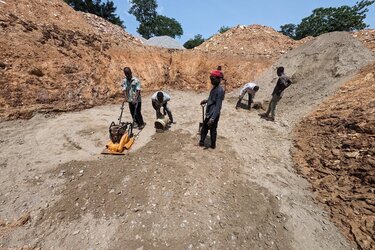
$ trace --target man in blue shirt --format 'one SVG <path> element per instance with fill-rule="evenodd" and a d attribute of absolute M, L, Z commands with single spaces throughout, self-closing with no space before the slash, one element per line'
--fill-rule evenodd
<path fill-rule="evenodd" d="M 222 74 L 219 70 L 215 70 L 211 72 L 210 79 L 213 86 L 210 92 L 208 100 L 202 100 L 201 105 L 206 104 L 206 110 L 205 119 L 201 131 L 201 135 L 200 139 L 199 146 L 203 146 L 209 129 L 210 130 L 211 144 L 210 148 L 215 149 L 216 147 L 217 130 L 218 122 L 220 117 L 220 113 L 224 96 L 224 91 L 220 84 Z"/>

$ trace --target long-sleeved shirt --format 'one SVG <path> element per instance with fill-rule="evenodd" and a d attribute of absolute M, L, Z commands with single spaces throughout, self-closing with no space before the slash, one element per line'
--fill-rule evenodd
<path fill-rule="evenodd" d="M 283 93 L 284 90 L 292 84 L 292 81 L 284 74 L 282 74 L 278 79 L 277 83 L 272 93 L 272 95 L 276 95 L 277 96 L 282 97 Z"/>
<path fill-rule="evenodd" d="M 160 106 L 162 106 L 169 101 L 170 101 L 171 97 L 166 93 L 162 91 L 158 91 L 158 92 L 156 92 L 152 95 L 151 100 L 152 98 L 152 102 L 156 102 L 154 103 Z M 163 93 L 163 102 L 162 100 L 161 104 L 157 98 L 157 93 L 159 92 L 161 92 Z"/>
<path fill-rule="evenodd" d="M 223 88 L 219 85 L 212 88 L 210 92 L 209 97 L 207 101 L 206 112 L 206 118 L 214 119 L 215 120 L 220 114 L 222 103 L 224 96 L 224 92 Z"/>

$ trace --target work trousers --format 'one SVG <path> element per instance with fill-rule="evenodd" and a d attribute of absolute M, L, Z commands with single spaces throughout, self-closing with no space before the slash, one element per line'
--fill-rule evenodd
<path fill-rule="evenodd" d="M 129 106 L 130 112 L 133 118 L 133 121 L 139 125 L 137 126 L 143 126 L 144 124 L 143 118 L 141 112 L 141 102 L 135 103 L 129 102 Z"/>
<path fill-rule="evenodd" d="M 152 105 L 156 112 L 156 119 L 161 118 L 162 114 L 160 110 L 162 106 L 164 110 L 164 116 L 166 111 L 166 114 L 167 112 L 170 122 L 174 123 L 173 122 L 173 118 L 172 113 L 167 104 L 168 103 L 166 103 L 161 106 L 154 102 L 152 102 Z"/>
<path fill-rule="evenodd" d="M 212 125 L 210 126 L 208 126 L 208 124 L 209 118 L 206 118 L 203 123 L 202 130 L 201 128 L 201 133 L 200 144 L 202 144 L 203 145 L 209 130 L 210 130 L 211 144 L 211 148 L 215 148 L 216 147 L 217 129 L 218 123 L 220 116 L 220 114 L 214 121 Z"/>
<path fill-rule="evenodd" d="M 275 113 L 276 107 L 281 98 L 281 96 L 273 95 L 268 107 L 268 109 L 266 113 L 266 114 L 268 117 L 271 112 L 271 117 L 274 118 L 275 118 Z"/>
<path fill-rule="evenodd" d="M 249 110 L 251 108 L 252 98 L 253 98 L 251 93 L 247 93 L 248 95 L 248 106 Z M 236 107 L 237 109 L 240 105 L 242 100 L 246 93 L 246 92 L 242 94 L 239 96 L 239 99 L 236 105 Z"/>

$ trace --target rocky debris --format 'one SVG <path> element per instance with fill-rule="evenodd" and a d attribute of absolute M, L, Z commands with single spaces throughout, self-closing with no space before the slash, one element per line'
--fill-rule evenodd
<path fill-rule="evenodd" d="M 375 30 L 360 30 L 362 31 L 353 32 L 352 34 L 354 38 L 356 38 L 362 42 L 368 48 L 374 52 L 375 52 Z"/>
<path fill-rule="evenodd" d="M 277 58 L 291 50 L 312 39 L 310 37 L 299 41 L 295 41 L 271 28 L 260 25 L 253 25 L 247 26 L 239 25 L 229 30 L 222 34 L 218 34 L 212 37 L 199 46 L 194 49 L 196 50 L 220 53 L 256 57 Z"/>
<path fill-rule="evenodd" d="M 142 44 L 142 41 L 138 38 L 133 36 L 128 33 L 121 27 L 117 25 L 111 23 L 103 18 L 90 13 L 86 13 L 82 12 L 81 13 L 88 23 L 100 34 L 105 34 L 109 36 L 115 41 L 124 41 L 129 42 L 129 41 L 133 42 L 138 45 Z"/>
<path fill-rule="evenodd" d="M 375 63 L 365 68 L 352 80 L 344 85 L 337 94 L 321 105 L 318 110 L 302 121 L 295 132 L 295 142 L 294 157 L 296 169 L 312 184 L 315 200 L 325 206 L 331 213 L 332 220 L 342 229 L 346 236 L 355 241 L 360 249 L 375 249 L 375 221 L 374 217 L 375 211 L 375 161 L 375 118 L 374 114 L 375 72 Z"/>
<path fill-rule="evenodd" d="M 158 37 L 153 37 L 147 40 L 144 44 L 147 45 L 160 47 L 170 49 L 185 49 L 180 43 L 171 37 L 167 36 L 156 36 Z"/>
<path fill-rule="evenodd" d="M 28 223 L 31 219 L 31 217 L 29 213 L 26 213 L 22 215 L 18 219 L 11 223 L 7 223 L 3 221 L 0 218 L 0 238 L 4 235 L 17 228 L 18 227 L 20 227 Z"/>

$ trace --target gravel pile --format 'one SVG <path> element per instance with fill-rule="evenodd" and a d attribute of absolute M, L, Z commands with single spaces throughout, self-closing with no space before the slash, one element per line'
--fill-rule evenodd
<path fill-rule="evenodd" d="M 161 47 L 171 49 L 185 49 L 179 42 L 172 38 L 168 36 L 159 36 L 157 37 L 153 37 L 147 40 L 144 44 L 147 45 Z"/>
<path fill-rule="evenodd" d="M 279 58 L 280 56 L 312 39 L 311 37 L 298 41 L 293 40 L 286 36 L 269 27 L 258 25 L 253 25 L 247 26 L 239 25 L 221 34 L 218 34 L 212 37 L 199 46 L 193 49 L 208 52 L 214 52 L 222 54 L 248 56 L 252 57 Z"/>

